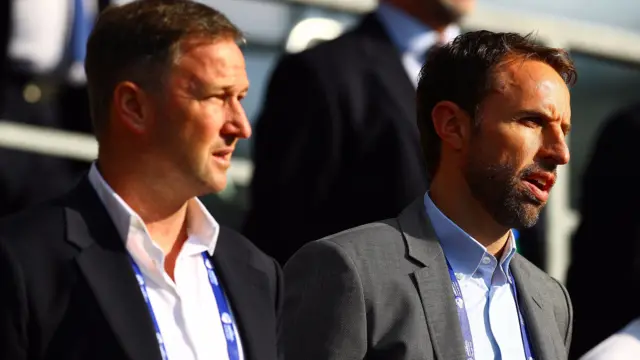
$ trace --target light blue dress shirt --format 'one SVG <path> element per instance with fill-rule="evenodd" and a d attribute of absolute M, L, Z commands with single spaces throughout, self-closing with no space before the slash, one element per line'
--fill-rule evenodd
<path fill-rule="evenodd" d="M 440 41 L 440 35 L 435 31 L 431 29 L 416 18 L 397 8 L 386 3 L 381 3 L 378 7 L 376 14 L 378 18 L 386 30 L 390 38 L 401 55 L 401 60 L 406 70 L 409 77 L 415 86 L 417 86 L 418 77 L 425 60 L 424 56 L 425 52 Z M 442 42 L 448 42 L 453 40 L 456 36 L 460 34 L 460 28 L 456 25 L 450 25 L 444 31 L 442 37 Z"/>
<path fill-rule="evenodd" d="M 425 209 L 448 260 L 460 285 L 470 325 L 476 360 L 524 360 L 525 356 L 518 314 L 515 300 L 510 283 L 509 263 L 516 252 L 515 242 L 512 235 L 508 240 L 504 253 L 499 261 L 482 245 L 454 223 L 441 212 L 426 193 L 424 197 Z"/>

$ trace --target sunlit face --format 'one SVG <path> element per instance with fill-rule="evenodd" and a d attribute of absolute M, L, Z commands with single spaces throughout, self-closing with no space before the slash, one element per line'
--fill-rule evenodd
<path fill-rule="evenodd" d="M 553 68 L 541 62 L 530 60 L 516 60 L 506 64 L 499 70 L 497 90 L 490 93 L 482 103 L 476 116 L 480 116 L 481 124 L 469 143 L 464 173 L 465 178 L 473 195 L 500 225 L 512 228 L 530 227 L 535 224 L 542 208 L 547 202 L 549 192 L 555 181 L 557 166 L 566 164 L 569 160 L 569 151 L 565 140 L 570 128 L 570 97 L 568 88 L 563 80 Z"/>
<path fill-rule="evenodd" d="M 202 193 L 219 192 L 227 185 L 226 173 L 229 168 L 232 154 L 239 139 L 248 138 L 251 134 L 251 128 L 241 103 L 247 92 L 249 87 L 244 58 L 240 49 L 232 39 L 220 39 L 215 41 L 195 39 L 182 44 L 180 57 L 167 80 L 163 103 L 158 106 L 162 110 L 154 130 L 157 147 L 163 148 L 164 157 L 171 162 L 171 167 L 179 178 L 185 180 L 185 185 L 190 186 Z"/>

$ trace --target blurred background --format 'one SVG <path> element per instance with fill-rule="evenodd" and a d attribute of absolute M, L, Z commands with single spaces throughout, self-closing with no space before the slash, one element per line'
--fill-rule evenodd
<path fill-rule="evenodd" d="M 590 1 L 580 0 L 480 0 L 474 12 L 463 20 L 462 30 L 488 29 L 496 31 L 535 32 L 541 42 L 569 50 L 577 65 L 579 81 L 572 91 L 573 126 L 570 142 L 572 156 L 570 164 L 562 173 L 552 195 L 546 216 L 546 270 L 562 281 L 569 263 L 570 237 L 579 221 L 578 209 L 581 187 L 581 177 L 590 158 L 595 140 L 603 123 L 612 114 L 640 100 L 640 20 L 640 2 L 629 0 Z M 244 49 L 251 89 L 244 103 L 249 119 L 255 122 L 261 108 L 267 84 L 274 65 L 284 53 L 301 51 L 320 42 L 335 38 L 356 25 L 362 15 L 376 8 L 376 0 L 203 0 L 201 2 L 220 9 L 246 33 L 247 43 Z M 50 92 L 57 94 L 52 107 L 63 114 L 64 121 L 49 123 L 37 120 L 4 117 L 0 123 L 0 147 L 77 160 L 76 169 L 96 157 L 96 144 L 89 134 L 90 128 L 87 117 L 68 115 L 82 113 L 82 103 L 60 90 L 24 86 L 22 93 L 25 101 L 36 104 Z M 247 190 L 252 176 L 251 139 L 238 147 L 230 174 L 231 185 L 222 195 L 206 197 L 206 201 L 218 209 L 215 213 L 221 222 L 236 228 L 240 227 L 248 205 Z M 15 3 L 24 7 L 41 2 L 52 8 L 57 1 L 20 0 Z M 80 108 L 66 113 L 64 107 Z M 114 0 L 115 4 L 127 0 Z"/>
<path fill-rule="evenodd" d="M 615 200 L 635 194 L 634 140 L 640 135 L 640 127 L 623 127 L 612 140 L 598 140 L 605 125 L 613 119 L 640 117 L 640 87 L 640 2 L 636 0 L 479 0 L 474 11 L 462 20 L 462 31 L 482 29 L 526 33 L 535 32 L 540 43 L 569 50 L 579 73 L 577 85 L 572 89 L 572 131 L 570 137 L 571 163 L 561 170 L 546 211 L 542 232 L 542 258 L 535 262 L 560 281 L 566 282 L 573 254 L 582 253 L 586 270 L 592 264 L 607 264 L 600 252 L 602 242 L 613 244 L 614 252 L 639 253 L 625 262 L 630 270 L 640 268 L 640 248 L 635 223 L 635 205 L 619 207 Z M 0 215 L 16 211 L 66 190 L 88 167 L 97 154 L 97 145 L 92 136 L 82 70 L 83 46 L 79 46 L 89 33 L 91 20 L 102 7 L 127 0 L 1 0 L 0 27 L 0 87 L 0 173 Z M 200 0 L 224 13 L 246 33 L 247 42 L 244 48 L 251 89 L 243 104 L 250 120 L 255 125 L 263 105 L 267 86 L 274 67 L 284 54 L 299 52 L 340 36 L 357 25 L 362 17 L 377 8 L 377 0 Z M 238 146 L 229 175 L 229 186 L 223 193 L 202 198 L 219 222 L 237 229 L 241 228 L 250 203 L 249 192 L 253 171 L 251 138 Z M 579 225 L 586 234 L 597 234 L 588 226 L 603 221 L 604 232 L 597 239 L 585 240 L 583 247 L 592 250 L 572 250 L 572 241 L 580 237 L 575 235 Z M 586 210 L 582 200 L 597 191 L 599 198 L 615 197 L 614 202 L 604 203 L 598 211 Z M 630 220 L 626 223 L 605 223 L 606 214 L 621 212 Z M 595 148 L 601 141 L 603 148 L 616 148 L 619 153 L 603 150 L 596 165 Z M 622 228 L 628 232 L 612 233 L 608 231 L 611 227 Z M 33 59 L 31 66 L 24 66 L 20 59 Z M 584 177 L 592 160 L 595 170 Z M 621 238 L 631 239 L 624 246 L 616 242 Z M 626 131 L 628 136 L 618 144 L 618 140 Z M 632 180 L 620 183 L 620 177 Z"/>

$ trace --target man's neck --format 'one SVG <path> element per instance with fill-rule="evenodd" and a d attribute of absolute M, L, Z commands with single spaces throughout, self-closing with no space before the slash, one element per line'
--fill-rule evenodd
<path fill-rule="evenodd" d="M 187 214 L 188 208 L 186 203 L 179 211 L 164 218 L 158 218 L 158 220 L 150 222 L 143 220 L 152 239 L 163 251 L 165 258 L 164 264 L 165 270 L 171 279 L 175 281 L 174 274 L 175 266 L 177 259 L 184 244 L 188 238 L 188 223 Z"/>
<path fill-rule="evenodd" d="M 138 169 L 128 169 L 126 164 L 120 163 L 114 166 L 108 161 L 99 161 L 97 165 L 102 176 L 109 185 L 128 205 L 141 218 L 154 242 L 158 244 L 166 255 L 180 249 L 186 239 L 187 229 L 187 208 L 189 197 L 179 193 L 175 187 L 168 188 L 165 184 L 171 181 L 157 181 L 163 177 L 159 175 L 145 176 L 145 172 Z"/>
<path fill-rule="evenodd" d="M 497 258 L 500 258 L 509 239 L 510 233 L 509 229 L 497 224 L 495 221 L 471 195 L 466 185 L 458 181 L 447 179 L 446 181 L 441 177 L 436 176 L 433 180 L 430 187 L 429 196 L 439 210 L 459 227 L 485 247 L 487 251 Z M 450 189 L 459 189 L 457 192 Z"/>
<path fill-rule="evenodd" d="M 177 256 L 188 236 L 187 205 L 186 203 L 178 210 L 170 214 L 161 215 L 157 213 L 144 215 L 139 213 L 132 205 L 132 207 L 139 215 L 142 218 L 149 233 L 154 242 L 161 248 L 167 257 L 174 252 Z"/>

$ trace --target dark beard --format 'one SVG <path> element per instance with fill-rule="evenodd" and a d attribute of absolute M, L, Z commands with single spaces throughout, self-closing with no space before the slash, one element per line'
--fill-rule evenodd
<path fill-rule="evenodd" d="M 529 228 L 535 225 L 544 204 L 535 197 L 528 191 L 522 188 L 522 179 L 532 172 L 539 171 L 540 166 L 534 165 L 529 166 L 519 173 L 512 165 L 487 165 L 482 163 L 476 155 L 471 158 L 467 165 L 464 175 L 471 192 L 474 197 L 499 225 L 506 227 L 520 229 Z"/>

